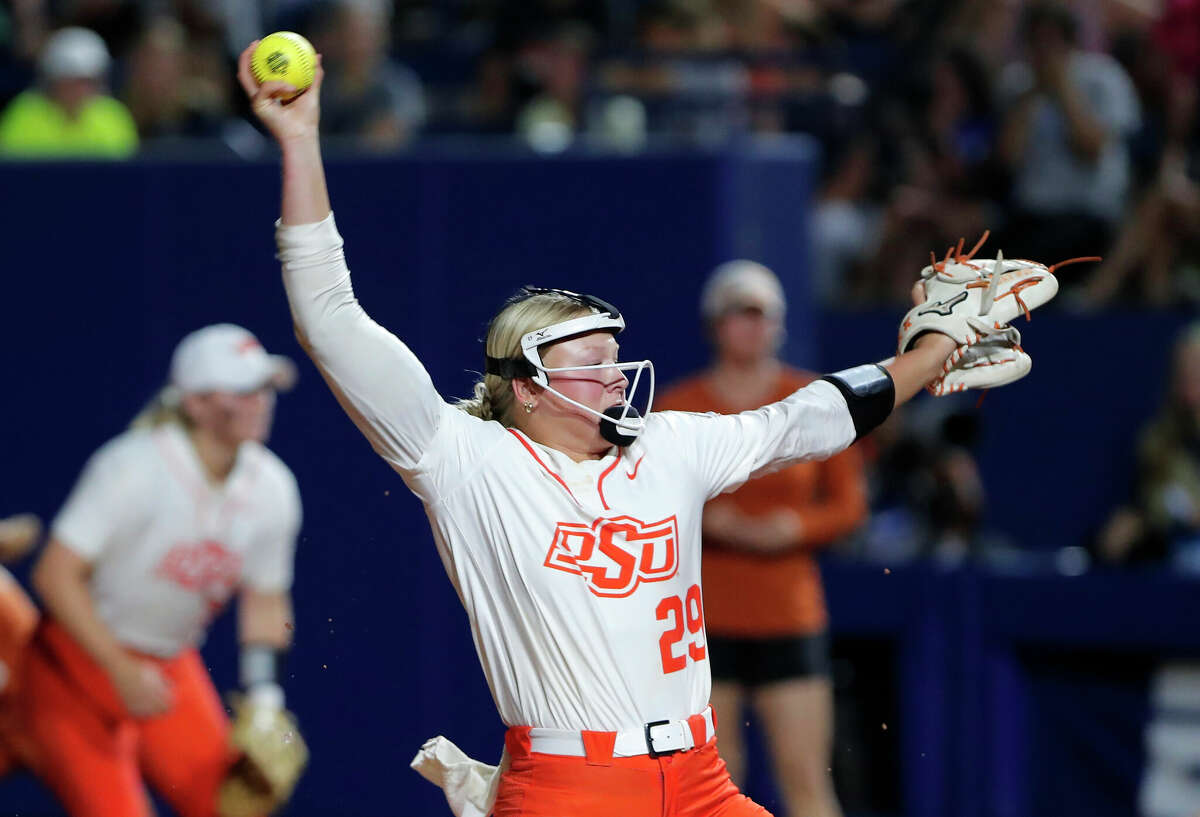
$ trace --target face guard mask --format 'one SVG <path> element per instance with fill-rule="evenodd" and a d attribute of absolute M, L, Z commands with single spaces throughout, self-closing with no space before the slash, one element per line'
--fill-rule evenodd
<path fill-rule="evenodd" d="M 614 306 L 598 298 L 564 290 L 533 287 L 524 287 L 522 295 L 557 294 L 599 311 L 527 333 L 521 340 L 523 358 L 486 358 L 486 372 L 510 379 L 524 377 L 541 386 L 563 401 L 598 418 L 601 436 L 610 443 L 623 447 L 632 443 L 644 431 L 645 417 L 632 405 L 631 400 L 646 373 L 648 382 L 648 397 L 645 407 L 645 415 L 650 413 L 654 391 L 654 369 L 650 360 L 622 363 L 610 363 L 548 368 L 542 362 L 539 349 L 544 344 L 595 331 L 609 331 L 615 335 L 625 328 L 624 319 Z M 568 372 L 608 371 L 633 372 L 622 403 L 599 412 L 565 395 L 550 384 L 550 375 Z"/>

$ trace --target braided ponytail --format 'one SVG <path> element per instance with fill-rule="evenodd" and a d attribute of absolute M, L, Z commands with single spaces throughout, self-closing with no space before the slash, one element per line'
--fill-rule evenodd
<path fill-rule="evenodd" d="M 486 421 L 500 418 L 494 417 L 494 402 L 487 381 L 487 376 L 476 382 L 473 390 L 474 394 L 472 398 L 460 400 L 455 406 L 471 415 Z"/>

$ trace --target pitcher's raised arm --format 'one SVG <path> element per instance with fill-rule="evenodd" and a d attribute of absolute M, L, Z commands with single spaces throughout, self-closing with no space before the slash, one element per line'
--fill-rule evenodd
<path fill-rule="evenodd" d="M 382 457 L 401 470 L 414 467 L 439 427 L 443 411 L 450 410 L 437 393 L 423 365 L 401 341 L 369 318 L 356 299 L 331 209 L 319 144 L 319 95 L 324 73 L 319 64 L 312 87 L 296 97 L 292 87 L 279 82 L 256 83 L 249 68 L 254 42 L 239 57 L 239 78 L 255 113 L 279 143 L 282 153 L 282 202 L 276 237 L 285 285 L 298 338 L 330 386 L 340 404 Z"/>

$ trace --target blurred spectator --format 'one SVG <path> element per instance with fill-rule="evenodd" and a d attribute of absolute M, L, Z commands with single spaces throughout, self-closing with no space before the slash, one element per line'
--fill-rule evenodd
<path fill-rule="evenodd" d="M 662 1 L 645 4 L 639 11 L 637 48 L 624 50 L 603 63 L 597 73 L 596 90 L 603 95 L 626 95 L 641 100 L 647 110 L 649 131 L 690 143 L 718 144 L 749 130 L 751 123 L 751 74 L 743 55 L 730 53 L 730 28 L 704 1 L 692 4 Z"/>
<path fill-rule="evenodd" d="M 750 481 L 733 493 L 713 500 L 705 508 L 703 522 L 705 618 L 713 680 L 712 703 L 718 714 L 718 740 L 734 781 L 741 783 L 745 766 L 741 726 L 743 705 L 752 704 L 763 723 L 787 814 L 835 817 L 841 814 L 830 778 L 833 703 L 826 608 L 815 553 L 849 534 L 866 517 L 866 492 L 859 450 L 855 447 L 825 461 L 802 463 Z M 741 259 L 718 266 L 703 289 L 702 312 L 716 355 L 711 369 L 682 382 L 655 402 L 664 409 L 729 413 L 752 410 L 784 398 L 812 380 L 814 376 L 788 368 L 776 357 L 783 334 L 784 296 L 777 278 L 766 267 Z"/>
<path fill-rule="evenodd" d="M 80 28 L 65 28 L 48 38 L 39 59 L 39 86 L 19 94 L 0 115 L 0 155 L 9 158 L 125 158 L 134 153 L 138 145 L 136 127 L 130 114 L 123 104 L 105 93 L 106 79 L 110 63 L 109 52 L 102 39 L 94 32 Z"/>
<path fill-rule="evenodd" d="M 1076 44 L 1077 19 L 1064 5 L 1037 1 L 1026 8 L 1022 24 L 1026 61 L 1008 66 L 1002 78 L 1002 91 L 1009 103 L 1001 139 L 1001 153 L 1014 174 L 1013 213 L 997 245 L 1007 254 L 1053 263 L 1070 257 L 1103 254 L 1112 238 L 1116 224 L 1123 214 L 1131 179 L 1130 162 L 1125 139 L 1139 127 L 1141 108 L 1128 74 L 1107 54 L 1081 51 Z"/>
<path fill-rule="evenodd" d="M 848 300 L 868 300 L 875 278 L 864 270 L 865 265 L 877 252 L 884 222 L 884 205 L 880 200 L 886 193 L 880 186 L 881 167 L 887 164 L 881 159 L 889 141 L 883 135 L 883 125 L 866 127 L 852 135 L 848 145 L 833 145 L 827 156 L 828 177 L 816 199 L 812 212 L 810 231 L 813 259 L 812 284 L 818 299 L 822 304 L 845 306 Z"/>
<path fill-rule="evenodd" d="M 393 62 L 388 56 L 390 9 L 385 0 L 332 0 L 323 10 L 314 35 L 314 44 L 322 55 L 326 75 L 322 96 L 322 128 L 325 136 L 346 138 L 358 146 L 378 151 L 394 150 L 408 144 L 426 120 L 426 103 L 421 81 L 411 69 Z"/>
<path fill-rule="evenodd" d="M 1178 300 L 1200 301 L 1200 274 L 1196 272 L 1200 234 L 1200 134 L 1196 115 L 1197 78 L 1200 73 L 1200 4 L 1190 0 L 1168 0 L 1163 15 L 1150 33 L 1138 39 L 1132 49 L 1143 80 L 1144 96 L 1156 101 L 1156 128 L 1142 138 L 1144 143 L 1156 138 L 1159 151 L 1153 154 L 1144 146 L 1150 171 L 1145 192 L 1122 229 L 1112 251 L 1091 278 L 1080 300 L 1082 307 L 1098 307 L 1121 295 L 1159 306 Z M 1193 274 L 1184 274 L 1189 266 Z"/>
<path fill-rule="evenodd" d="M 1159 414 L 1140 435 L 1134 502 L 1117 510 L 1101 532 L 1096 545 L 1097 555 L 1103 561 L 1111 563 L 1165 561 L 1178 570 L 1200 575 L 1200 324 L 1193 324 L 1181 334 L 1174 351 L 1172 373 L 1168 393 Z"/>
<path fill-rule="evenodd" d="M 535 148 L 553 150 L 564 148 L 582 127 L 582 98 L 592 34 L 588 29 L 576 24 L 565 24 L 557 29 L 529 41 L 520 50 L 516 59 L 516 68 L 522 79 L 533 91 L 533 95 L 516 114 L 516 131 Z"/>
<path fill-rule="evenodd" d="M 986 65 L 968 46 L 953 46 L 937 52 L 900 124 L 898 136 L 900 151 L 900 174 L 888 200 L 882 238 L 874 262 L 868 265 L 867 295 L 882 296 L 887 300 L 902 303 L 909 297 L 914 273 L 926 265 L 931 251 L 941 252 L 960 238 L 981 236 L 993 211 L 991 203 L 999 188 L 993 163 L 996 126 L 991 87 Z"/>
<path fill-rule="evenodd" d="M 468 23 L 459 25 L 452 36 L 458 44 L 474 42 L 480 54 L 474 74 L 474 84 L 457 105 L 468 129 L 489 134 L 519 134 L 538 148 L 550 151 L 565 148 L 584 127 L 586 116 L 583 103 L 591 53 L 609 31 L 611 3 L 600 0 L 487 0 L 472 7 Z"/>
<path fill-rule="evenodd" d="M 1200 283 L 1193 274 L 1190 280 L 1176 274 L 1181 260 L 1187 254 L 1196 261 L 1196 241 L 1200 236 L 1200 188 L 1195 160 L 1174 150 L 1165 156 L 1157 174 L 1121 231 L 1112 250 L 1090 279 L 1077 304 L 1090 309 L 1110 302 L 1123 292 L 1149 305 L 1161 307 L 1185 297 L 1193 302 L 1200 302 Z M 1126 284 L 1138 278 L 1138 291 L 1130 291 Z"/>
<path fill-rule="evenodd" d="M 122 97 L 129 107 L 143 142 L 168 138 L 196 138 L 217 136 L 230 110 L 228 95 L 229 79 L 219 44 L 213 40 L 208 43 L 189 42 L 186 30 L 176 19 L 161 17 L 150 22 L 137 40 L 129 57 Z"/>
<path fill-rule="evenodd" d="M 892 191 L 908 178 L 912 165 L 904 151 L 917 143 L 913 137 L 925 129 L 920 103 L 910 86 L 929 63 L 929 52 L 936 47 L 940 17 L 931 16 L 921 3 L 910 3 L 900 15 L 901 4 L 890 0 L 857 3 L 819 2 L 812 30 L 820 33 L 815 42 L 826 62 L 819 82 L 833 104 L 823 106 L 801 105 L 788 116 L 788 129 L 810 133 L 821 141 L 825 159 L 822 186 L 813 210 L 810 233 L 813 250 L 813 283 L 818 299 L 825 304 L 842 306 L 887 298 L 889 274 L 880 275 L 874 266 L 884 240 Z M 900 266 L 889 258 L 883 268 L 890 271 Z M 896 237 L 894 227 L 885 236 Z M 808 101 L 820 95 L 809 92 Z M 907 303 L 906 292 L 898 300 Z"/>

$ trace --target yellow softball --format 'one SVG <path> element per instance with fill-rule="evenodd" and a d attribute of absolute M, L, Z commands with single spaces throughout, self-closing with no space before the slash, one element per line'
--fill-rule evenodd
<path fill-rule="evenodd" d="M 251 70 L 257 82 L 261 84 L 268 81 L 281 81 L 293 85 L 299 94 L 310 87 L 314 79 L 316 64 L 316 53 L 310 42 L 302 36 L 293 32 L 275 32 L 263 37 L 256 47 L 251 58 Z"/>

